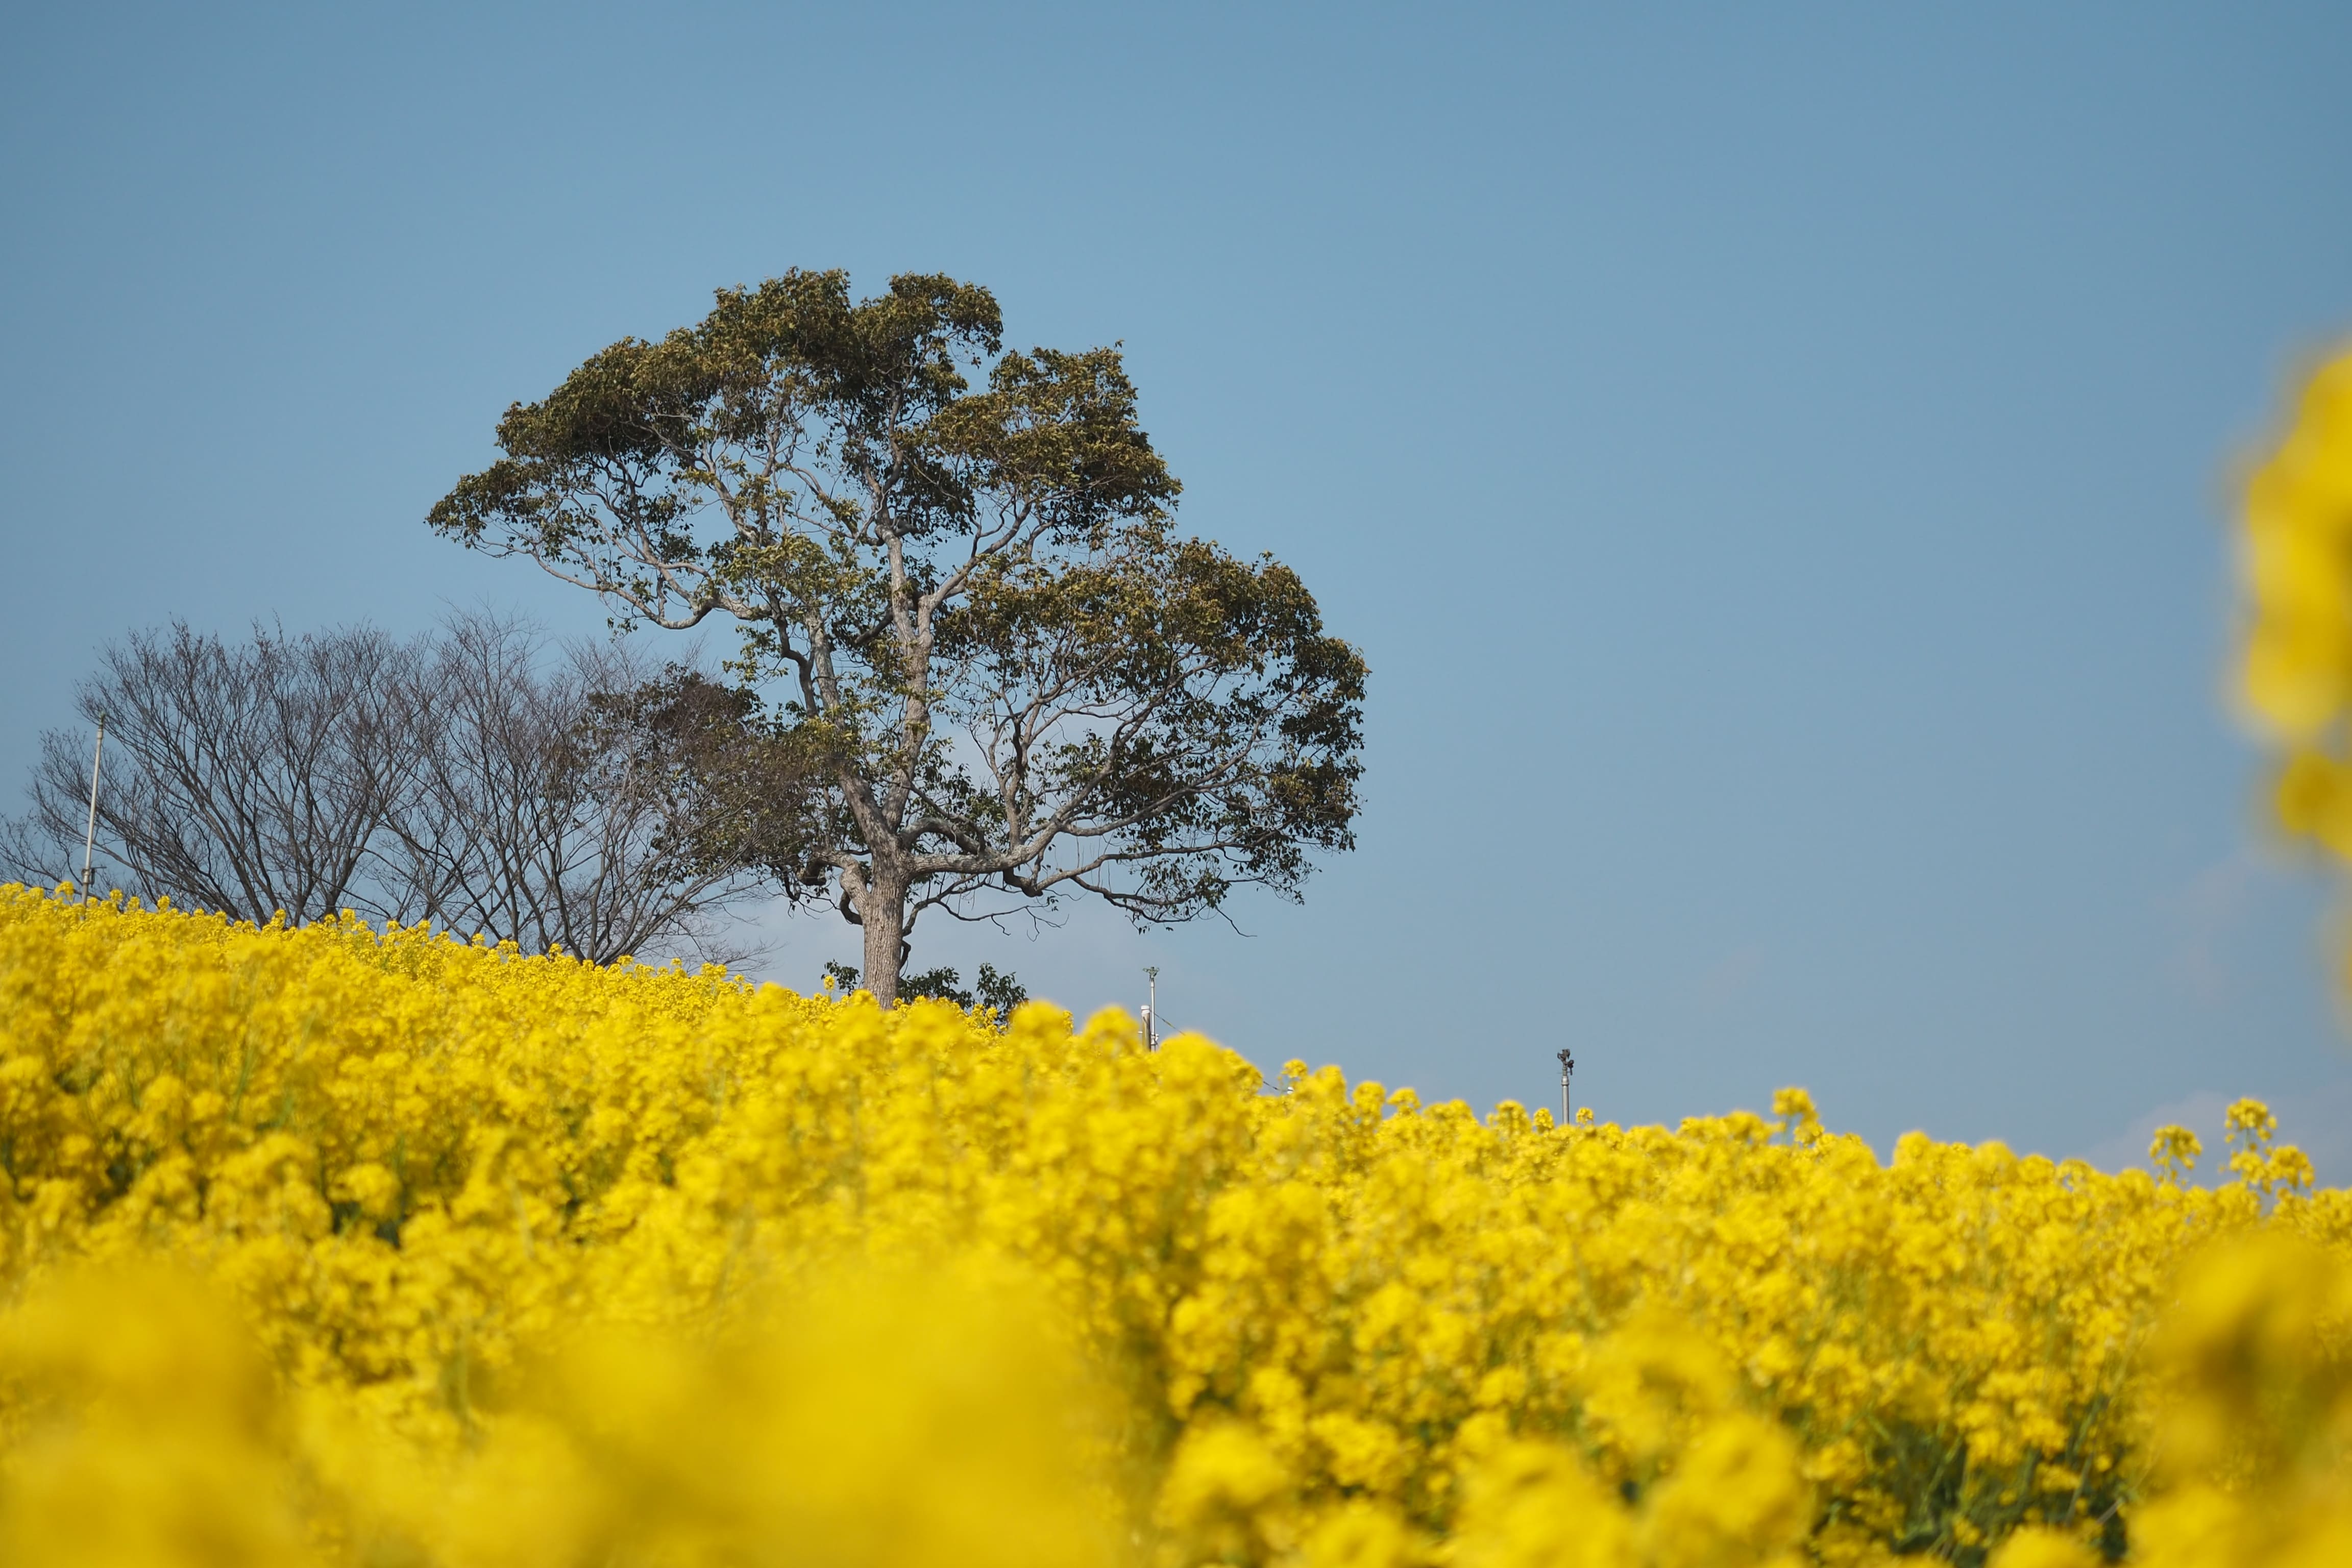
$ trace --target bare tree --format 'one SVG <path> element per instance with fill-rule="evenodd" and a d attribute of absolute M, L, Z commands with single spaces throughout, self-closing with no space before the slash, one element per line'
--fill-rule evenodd
<path fill-rule="evenodd" d="M 110 759 L 97 809 L 98 847 L 129 891 L 265 921 L 280 910 L 299 922 L 350 908 L 387 914 L 364 878 L 371 847 L 407 789 L 416 751 L 402 691 L 416 662 L 413 648 L 369 627 L 296 637 L 257 624 L 251 642 L 232 645 L 176 622 L 163 632 L 134 632 L 103 652 L 99 673 L 78 688 L 74 704 L 87 724 L 107 714 Z M 46 732 L 31 785 L 31 811 L 14 834 L 19 874 L 69 876 L 84 836 L 90 747 L 88 732 Z"/>
<path fill-rule="evenodd" d="M 722 832 L 696 829 L 697 789 L 676 744 L 626 696 L 652 684 L 646 668 L 617 645 L 571 645 L 545 674 L 543 640 L 522 622 L 475 616 L 453 618 L 417 667 L 407 706 L 426 742 L 417 752 L 415 786 L 387 820 L 380 877 L 400 907 L 460 931 L 482 931 L 534 951 L 558 947 L 597 962 L 665 948 L 729 957 L 713 947 L 724 907 L 751 889 L 760 874 L 740 854 L 725 854 Z"/>
<path fill-rule="evenodd" d="M 299 923 L 350 909 L 377 920 L 431 920 L 444 928 L 606 962 L 625 953 L 741 957 L 715 945 L 728 905 L 754 888 L 761 873 L 711 813 L 710 790 L 687 754 L 724 751 L 728 714 L 642 700 L 663 684 L 622 647 L 580 644 L 551 656 L 543 637 L 520 622 L 472 614 L 412 642 L 363 626 L 297 637 L 257 626 L 250 643 L 231 644 L 184 626 L 130 635 L 103 653 L 99 674 L 78 688 L 75 706 L 88 723 L 107 713 L 108 759 L 97 805 L 97 840 L 112 880 L 130 892 L 266 922 L 279 911 Z M 88 805 L 88 731 L 45 733 L 26 815 L 0 833 L 0 874 L 54 883 L 75 876 Z M 695 682 L 673 670 L 668 688 L 685 691 Z"/>

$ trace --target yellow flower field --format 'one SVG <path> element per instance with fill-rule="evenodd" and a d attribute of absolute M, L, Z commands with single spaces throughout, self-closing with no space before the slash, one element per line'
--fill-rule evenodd
<path fill-rule="evenodd" d="M 2234 1181 L 2217 1190 L 1910 1136 L 1890 1163 L 1819 1123 L 1806 1097 L 1674 1130 L 1554 1123 L 1507 1102 L 1486 1116 L 1293 1063 L 1278 1083 L 1198 1037 L 1144 1052 L 1130 1019 L 1025 1007 L 1005 1026 L 932 1002 L 897 1011 L 684 971 L 582 963 L 354 922 L 271 931 L 9 888 L 0 900 L 0 1561 L 457 1564 L 1688 1564 L 1868 1561 L 1898 1552 L 2027 1567 L 2121 1554 L 2152 1564 L 2352 1561 L 2345 1445 L 2352 1431 L 2352 1195 L 2321 1190 L 2252 1102 L 2240 1106 Z"/>

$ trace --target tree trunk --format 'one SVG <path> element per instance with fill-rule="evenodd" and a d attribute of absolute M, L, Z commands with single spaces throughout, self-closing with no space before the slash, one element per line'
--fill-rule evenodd
<path fill-rule="evenodd" d="M 877 878 L 869 883 L 859 907 L 864 940 L 864 985 L 884 1008 L 894 1006 L 899 982 L 905 923 L 905 884 Z"/>

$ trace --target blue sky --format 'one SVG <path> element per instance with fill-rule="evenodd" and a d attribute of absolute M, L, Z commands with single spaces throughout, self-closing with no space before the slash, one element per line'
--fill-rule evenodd
<path fill-rule="evenodd" d="M 1015 342 L 1123 343 L 1193 531 L 1293 563 L 1374 669 L 1362 844 L 1291 906 L 1244 901 L 1241 925 L 1140 934 L 1087 913 L 1050 933 L 919 932 L 918 963 L 994 961 L 1076 1008 L 1139 1000 L 1142 964 L 1160 965 L 1164 1013 L 1273 1066 L 1294 1055 L 1441 1097 L 1544 1099 L 1570 1045 L 1581 1099 L 1618 1120 L 1675 1120 L 1810 1085 L 1830 1121 L 1886 1144 L 1903 1130 L 2123 1161 L 2153 1121 L 2263 1093 L 2337 1181 L 2352 1181 L 2352 1074 L 2330 987 L 2331 888 L 2259 830 L 2254 760 L 2221 697 L 2230 635 L 2228 489 L 2296 365 L 2352 331 L 2352 9 L 2095 5 L 1958 7 L 788 6 L 13 7 L 0 77 L 0 518 L 10 611 L 0 631 L 0 800 L 105 638 L 173 616 L 233 631 L 257 616 L 419 628 L 452 604 L 514 606 L 580 633 L 602 618 L 578 593 L 430 537 L 425 509 L 488 453 L 494 418 L 607 342 L 696 320 L 713 289 L 801 266 L 953 272 L 996 289 Z M 799 985 L 853 946 L 835 926 L 773 920 L 768 973 Z"/>

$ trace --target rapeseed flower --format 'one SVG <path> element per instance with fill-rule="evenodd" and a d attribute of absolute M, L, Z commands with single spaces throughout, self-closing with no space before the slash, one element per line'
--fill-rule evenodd
<path fill-rule="evenodd" d="M 2339 1538 L 2352 1200 L 2313 1184 L 2261 1106 L 2233 1107 L 2232 1182 L 2213 1190 L 1911 1135 L 1884 1162 L 1800 1093 L 1669 1131 L 1439 1102 L 1294 1061 L 1276 1081 L 1198 1036 L 1145 1049 L 1131 1018 L 1024 1005 L 1003 1026 L 935 1001 L 884 1012 L 865 994 L 801 995 L 708 969 L 605 966 L 344 920 L 289 931 L 11 888 L 0 892 L 0 1546 L 10 1561 L 442 1565 L 814 1563 L 1695 1567 L 1938 1556 L 2059 1564 L 2076 1549 L 2185 1563 L 2233 1529 L 2282 1562 Z"/>

